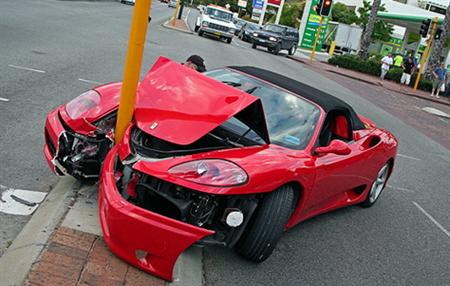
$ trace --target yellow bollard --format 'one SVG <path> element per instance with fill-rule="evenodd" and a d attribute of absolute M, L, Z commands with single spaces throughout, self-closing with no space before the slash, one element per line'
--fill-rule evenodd
<path fill-rule="evenodd" d="M 331 58 L 334 54 L 334 51 L 336 46 L 336 42 L 334 41 L 333 40 L 329 49 L 329 55 Z"/>
<path fill-rule="evenodd" d="M 182 0 L 178 0 L 177 3 L 176 7 L 172 21 L 171 25 L 174 26 L 175 26 L 176 21 L 178 14 L 178 13 L 180 6 Z"/>
<path fill-rule="evenodd" d="M 151 4 L 151 0 L 138 0 L 135 4 L 132 20 L 124 70 L 124 76 L 119 105 L 115 133 L 115 142 L 116 144 L 121 141 L 125 131 L 132 118 L 134 111 L 135 100 L 142 62 L 145 41 Z"/>
<path fill-rule="evenodd" d="M 316 50 L 318 43 L 321 31 L 324 18 L 323 16 L 320 16 L 320 21 L 318 29 L 316 31 L 315 39 L 310 56 L 310 62 L 312 63 L 314 59 L 316 51 Z"/>

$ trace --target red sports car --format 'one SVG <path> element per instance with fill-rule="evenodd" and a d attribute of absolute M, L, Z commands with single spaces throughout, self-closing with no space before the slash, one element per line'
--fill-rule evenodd
<path fill-rule="evenodd" d="M 378 128 L 369 120 L 357 114 L 348 104 L 332 96 L 304 84 L 269 71 L 253 67 L 230 67 L 212 70 L 202 74 L 167 59 L 160 58 L 139 85 L 133 122 L 129 126 L 121 143 L 113 146 L 113 136 L 117 106 L 121 83 L 106 84 L 89 91 L 51 112 L 46 120 L 44 153 L 51 168 L 59 175 L 70 174 L 78 178 L 97 178 L 101 169 L 99 189 L 99 216 L 106 243 L 115 254 L 137 267 L 168 280 L 172 279 L 173 266 L 180 254 L 192 244 L 214 244 L 234 248 L 246 258 L 260 263 L 269 257 L 284 231 L 313 216 L 342 207 L 358 204 L 369 208 L 379 197 L 392 171 L 397 150 L 397 140 L 390 132 Z"/>

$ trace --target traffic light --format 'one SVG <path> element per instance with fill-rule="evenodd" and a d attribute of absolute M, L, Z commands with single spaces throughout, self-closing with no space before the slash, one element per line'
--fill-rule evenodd
<path fill-rule="evenodd" d="M 316 13 L 322 16 L 329 16 L 331 11 L 332 1 L 333 0 L 319 0 L 319 1 L 316 7 L 315 8 Z"/>
<path fill-rule="evenodd" d="M 434 38 L 435 39 L 437 40 L 441 38 L 442 30 L 441 28 L 437 28 L 435 33 Z"/>
<path fill-rule="evenodd" d="M 431 19 L 427 19 L 422 21 L 422 25 L 421 25 L 419 34 L 423 37 L 427 37 L 428 33 L 431 23 Z"/>

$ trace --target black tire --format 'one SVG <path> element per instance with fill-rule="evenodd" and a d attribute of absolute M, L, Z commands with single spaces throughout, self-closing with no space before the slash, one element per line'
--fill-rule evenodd
<path fill-rule="evenodd" d="M 274 51 L 273 50 L 272 48 L 268 47 L 267 46 L 267 50 L 270 52 Z"/>
<path fill-rule="evenodd" d="M 197 32 L 198 32 L 199 28 L 199 26 L 195 26 L 194 31 Z"/>
<path fill-rule="evenodd" d="M 367 195 L 365 199 L 360 205 L 362 207 L 367 208 L 373 206 L 376 202 L 380 196 L 387 183 L 391 167 L 389 163 L 387 163 L 381 167 L 374 182 L 373 182 Z M 375 188 L 377 183 L 380 188 L 378 192 L 377 193 Z M 382 178 L 383 177 L 382 183 L 378 180 Z"/>
<path fill-rule="evenodd" d="M 232 38 L 227 38 L 226 41 L 229 45 L 232 41 Z"/>
<path fill-rule="evenodd" d="M 203 36 L 203 31 L 199 30 L 198 33 L 199 36 Z"/>
<path fill-rule="evenodd" d="M 283 186 L 273 192 L 266 195 L 262 200 L 245 231 L 238 243 L 236 247 L 236 251 L 245 258 L 257 262 L 261 262 L 267 259 L 272 253 L 278 242 L 291 215 L 293 209 L 294 193 L 293 189 L 289 186 Z"/>
<path fill-rule="evenodd" d="M 278 55 L 279 51 L 281 50 L 281 46 L 279 42 L 273 49 L 272 52 L 274 55 Z"/>
<path fill-rule="evenodd" d="M 257 46 L 254 42 L 252 45 L 252 49 L 256 49 L 257 47 Z"/>
<path fill-rule="evenodd" d="M 289 49 L 288 54 L 291 55 L 295 54 L 297 47 L 297 45 L 295 44 Z"/>

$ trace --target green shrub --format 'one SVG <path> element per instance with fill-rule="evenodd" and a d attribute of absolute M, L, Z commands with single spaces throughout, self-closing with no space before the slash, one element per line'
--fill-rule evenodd
<path fill-rule="evenodd" d="M 355 55 L 342 55 L 336 56 L 329 58 L 328 62 L 329 64 L 372 75 L 379 76 L 381 71 L 381 60 L 382 56 L 374 54 L 367 59 L 363 59 Z M 402 68 L 395 67 L 390 69 L 385 78 L 400 83 L 401 78 L 402 74 Z M 421 79 L 418 86 L 419 89 L 427 91 L 431 91 L 432 87 L 432 81 L 422 78 Z M 418 74 L 414 74 L 411 78 L 410 86 L 414 85 L 417 75 Z"/>

